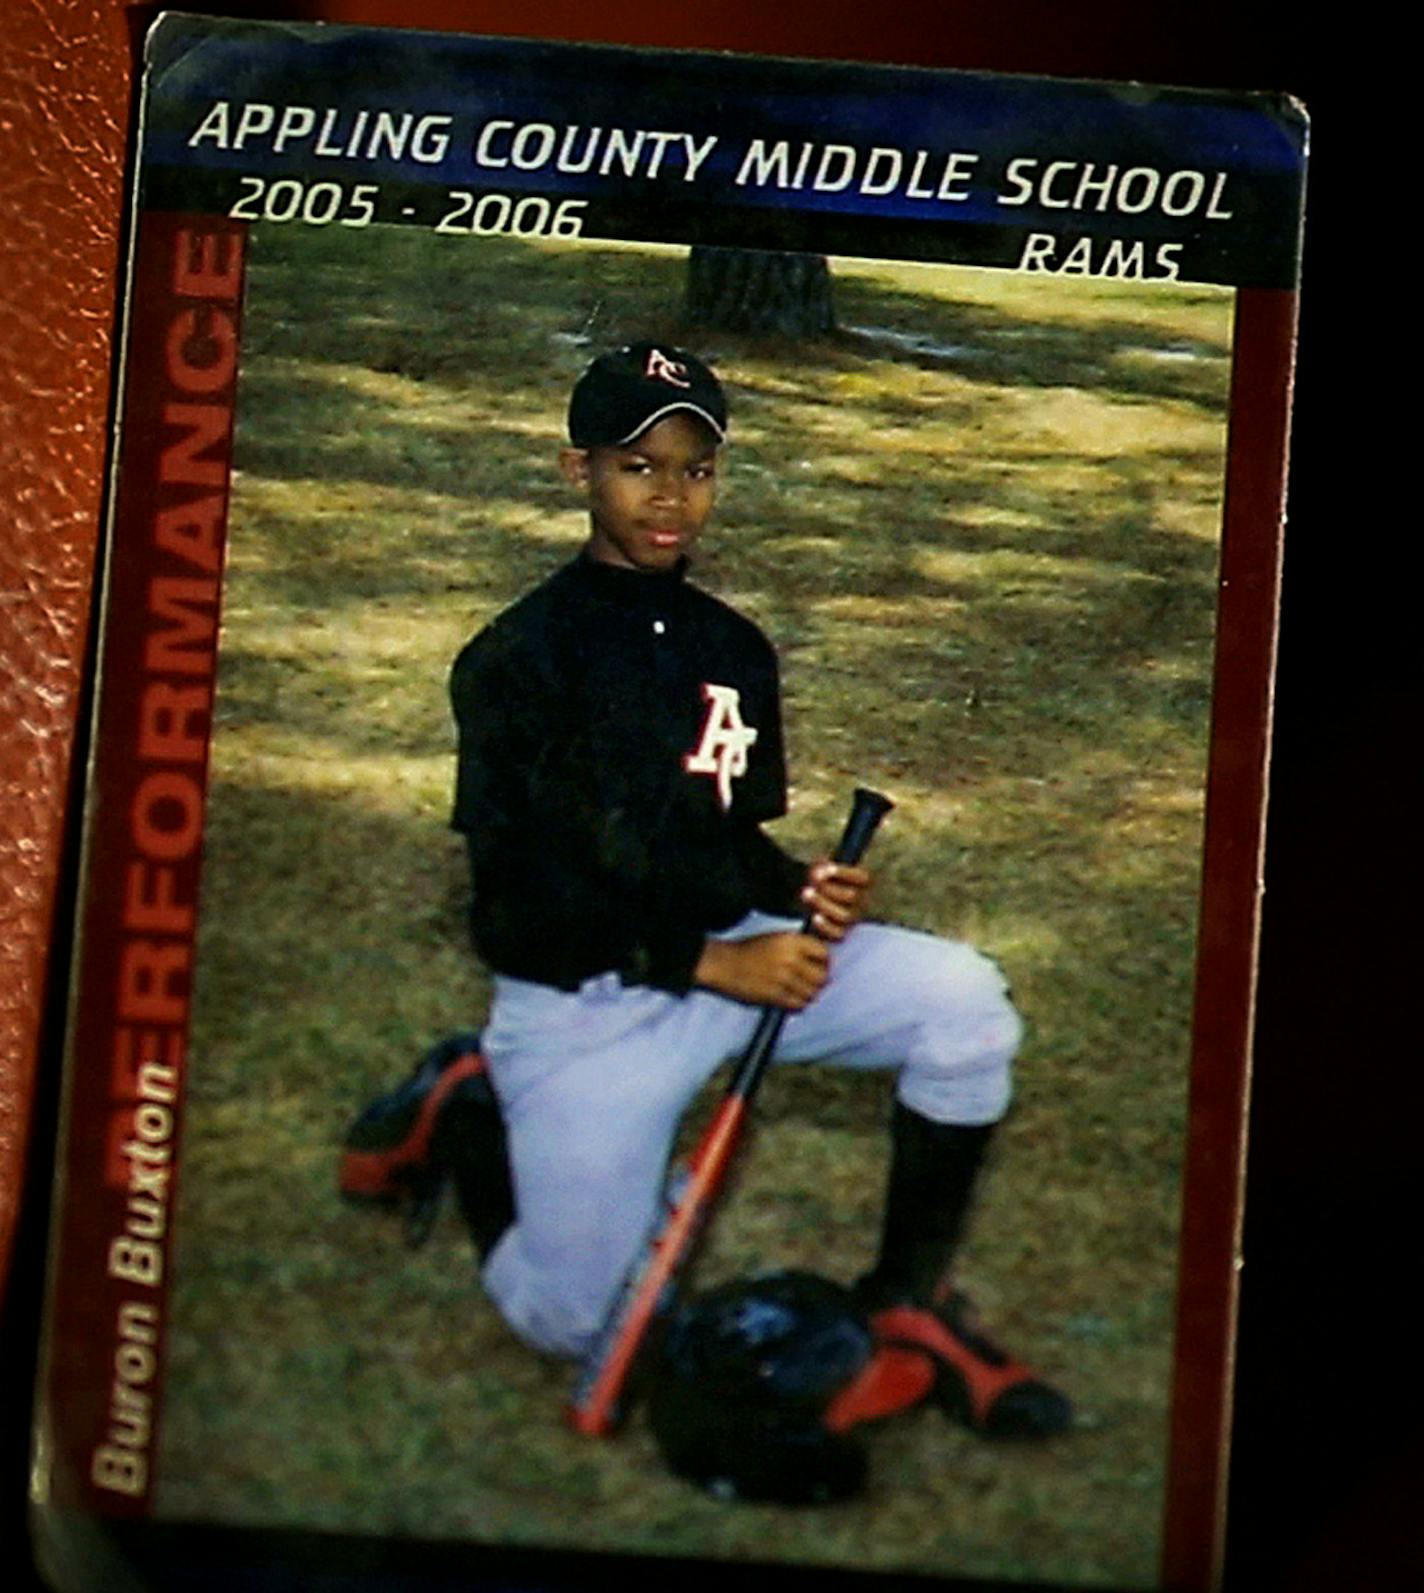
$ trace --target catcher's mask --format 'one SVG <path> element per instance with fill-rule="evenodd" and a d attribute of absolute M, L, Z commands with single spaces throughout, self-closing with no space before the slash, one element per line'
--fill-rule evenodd
<path fill-rule="evenodd" d="M 649 1400 L 649 1421 L 670 1469 L 720 1498 L 798 1505 L 824 1503 L 851 1497 L 863 1487 L 866 1471 L 865 1451 L 850 1435 L 830 1432 L 822 1420 L 827 1406 L 867 1363 L 873 1352 L 872 1335 L 847 1289 L 807 1272 L 783 1271 L 726 1284 L 677 1305 L 669 1319 Z"/>

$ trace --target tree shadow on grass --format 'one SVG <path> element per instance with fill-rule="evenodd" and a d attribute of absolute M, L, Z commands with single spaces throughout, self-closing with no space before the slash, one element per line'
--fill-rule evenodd
<path fill-rule="evenodd" d="M 379 780 L 363 791 L 354 779 L 343 795 L 249 782 L 240 736 L 218 733 L 204 840 L 203 906 L 195 978 L 191 1086 L 202 1103 L 244 1098 L 256 1108 L 273 1097 L 326 1104 L 320 1115 L 333 1142 L 339 1126 L 369 1090 L 393 1086 L 426 1047 L 448 1030 L 479 1026 L 488 988 L 468 943 L 464 846 L 442 823 L 384 814 Z"/>
<path fill-rule="evenodd" d="M 954 371 L 973 382 L 1012 387 L 1075 387 L 1096 389 L 1118 399 L 1183 402 L 1223 416 L 1227 401 L 1226 364 L 1230 351 L 1222 342 L 1153 326 L 1147 317 L 1135 320 L 1115 312 L 1105 302 L 1099 314 L 1086 309 L 1076 320 L 1033 320 L 1015 312 L 968 299 L 931 299 L 858 278 L 840 284 L 841 320 L 849 324 L 838 339 L 848 354 L 863 359 L 893 359 L 927 371 Z M 1189 289 L 1177 302 L 1189 302 Z"/>
<path fill-rule="evenodd" d="M 304 489 L 304 507 L 287 513 L 280 535 L 298 559 L 267 561 L 272 595 L 305 558 L 292 598 L 320 582 L 333 604 L 380 589 L 395 595 L 482 579 L 504 557 L 542 571 L 539 557 L 519 561 L 519 538 L 478 538 L 480 523 L 536 525 L 570 510 L 552 467 L 566 387 L 588 352 L 557 331 L 581 293 L 619 300 L 604 319 L 622 327 L 636 306 L 661 305 L 668 315 L 680 298 L 681 261 L 673 256 L 547 251 L 500 239 L 461 250 L 416 233 L 382 236 L 370 269 L 352 271 L 349 241 L 311 232 L 278 237 L 266 264 L 253 266 L 256 302 L 240 399 L 239 462 L 246 473 Z M 876 587 L 883 596 L 933 595 L 934 583 L 914 561 L 913 551 L 936 546 L 1116 562 L 1159 579 L 1211 582 L 1215 549 L 1162 526 L 1161 510 L 1214 492 L 1220 459 L 1205 449 L 1148 445 L 1126 455 L 1079 454 L 1041 442 L 944 458 L 884 447 L 879 423 L 911 417 L 973 428 L 976 400 L 934 389 L 907 393 L 868 373 L 863 354 L 844 344 L 801 345 L 777 361 L 772 345 L 724 338 L 730 353 L 748 367 L 742 411 L 749 432 L 732 453 L 723 514 L 734 528 L 731 555 L 763 575 L 773 602 L 831 568 L 843 592 Z M 1154 339 L 1150 322 L 1030 327 L 1008 313 L 962 303 L 951 311 L 990 342 L 1006 332 L 1034 341 L 1044 380 L 1113 395 L 1110 350 Z M 361 488 L 378 489 L 370 508 L 401 520 L 400 535 L 364 548 L 348 522 L 319 513 L 323 484 L 362 502 Z M 850 286 L 901 325 L 944 316 L 946 306 L 857 281 Z M 1016 356 L 981 377 L 989 389 L 1027 379 Z M 849 371 L 866 375 L 850 401 L 829 377 Z M 376 390 L 359 377 L 372 371 L 400 372 L 401 379 Z M 785 542 L 820 539 L 824 551 L 786 556 Z"/>
<path fill-rule="evenodd" d="M 566 398 L 569 382 L 596 350 L 633 336 L 670 337 L 679 315 L 684 261 L 680 255 L 651 252 L 637 256 L 592 245 L 562 252 L 505 238 L 452 239 L 404 228 L 373 228 L 357 237 L 312 229 L 254 230 L 249 301 L 262 307 L 244 331 L 244 358 L 259 359 L 278 351 L 312 361 L 405 377 L 415 383 L 475 388 L 497 405 L 545 408 Z"/>
<path fill-rule="evenodd" d="M 946 705 L 974 702 L 976 740 L 983 740 L 1006 707 L 1044 732 L 995 749 L 994 775 L 1048 777 L 1101 741 L 1105 711 L 1111 718 L 1113 747 L 1127 757 L 1152 744 L 1165 720 L 1193 738 L 1202 735 L 1209 683 L 1212 588 L 1209 569 L 1193 582 L 1049 573 L 1002 581 L 992 608 L 980 602 L 981 584 L 920 574 L 897 559 L 888 574 L 836 564 L 762 598 L 760 616 L 782 641 L 788 718 L 794 743 L 807 752 L 840 727 L 880 725 L 879 742 L 902 741 L 900 763 L 931 782 L 965 727 Z M 229 628 L 220 657 L 218 716 L 224 730 L 273 725 L 336 764 L 349 757 L 453 759 L 453 735 L 446 691 L 448 667 L 467 630 L 450 625 L 446 656 L 401 662 L 398 655 L 365 663 L 357 680 L 339 674 L 339 658 L 378 614 L 400 614 L 401 586 L 387 584 L 382 606 L 373 610 L 367 592 L 388 566 L 358 563 L 327 584 L 317 637 L 308 624 L 292 648 L 245 642 L 240 623 Z M 500 557 L 500 584 L 483 595 L 490 613 L 557 561 L 548 548 L 510 540 L 518 558 Z M 756 563 L 743 554 L 734 562 L 738 580 L 756 579 Z M 382 713 L 372 701 L 393 691 L 400 708 Z M 408 571 L 412 591 L 430 584 L 417 565 Z M 303 601 L 313 596 L 304 581 L 296 583 Z M 874 607 L 862 615 L 858 598 Z"/>
<path fill-rule="evenodd" d="M 308 360 L 479 390 L 494 403 L 558 412 L 572 376 L 596 349 L 633 336 L 682 337 L 697 331 L 680 323 L 686 266 L 681 252 L 630 253 L 591 245 L 561 251 L 504 238 L 456 241 L 405 229 L 374 229 L 357 237 L 309 229 L 257 229 L 252 261 L 253 298 L 263 306 L 244 334 L 248 360 L 280 349 Z M 1226 404 L 1225 346 L 1102 311 L 1071 322 L 1026 320 L 1023 314 L 965 299 L 907 293 L 859 276 L 838 282 L 843 321 L 859 327 L 822 340 L 794 342 L 714 332 L 700 338 L 708 357 L 754 357 L 780 367 L 779 393 L 812 404 L 836 404 L 832 377 L 888 360 L 908 370 L 958 374 L 979 385 L 1089 388 L 1124 401 L 1183 401 L 1220 416 Z M 930 400 L 886 390 L 863 395 L 870 414 L 917 418 Z"/>

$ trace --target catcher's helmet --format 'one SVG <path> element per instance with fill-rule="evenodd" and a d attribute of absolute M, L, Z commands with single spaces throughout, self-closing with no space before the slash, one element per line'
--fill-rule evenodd
<path fill-rule="evenodd" d="M 865 1365 L 873 1353 L 873 1339 L 849 1292 L 828 1280 L 800 1271 L 783 1271 L 727 1284 L 678 1305 L 670 1316 L 649 1398 L 649 1420 L 670 1469 L 721 1498 L 796 1504 L 823 1503 L 850 1497 L 864 1485 L 867 1461 L 862 1447 L 846 1434 L 830 1432 L 821 1420 L 828 1403 Z"/>

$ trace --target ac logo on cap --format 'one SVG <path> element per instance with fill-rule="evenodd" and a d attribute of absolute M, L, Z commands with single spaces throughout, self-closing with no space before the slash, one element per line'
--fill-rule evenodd
<path fill-rule="evenodd" d="M 656 379 L 684 389 L 689 388 L 691 383 L 687 376 L 687 368 L 685 364 L 669 359 L 656 348 L 652 348 L 649 352 L 645 369 L 645 376 L 651 379 Z"/>

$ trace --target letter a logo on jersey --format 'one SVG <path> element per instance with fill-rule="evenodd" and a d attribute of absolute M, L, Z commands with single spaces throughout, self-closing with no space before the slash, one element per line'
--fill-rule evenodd
<path fill-rule="evenodd" d="M 714 776 L 721 806 L 725 810 L 730 808 L 732 798 L 731 781 L 747 773 L 748 749 L 758 738 L 758 731 L 743 722 L 740 712 L 740 694 L 736 688 L 704 682 L 701 690 L 708 707 L 697 749 L 683 757 L 683 766 L 687 772 Z"/>

